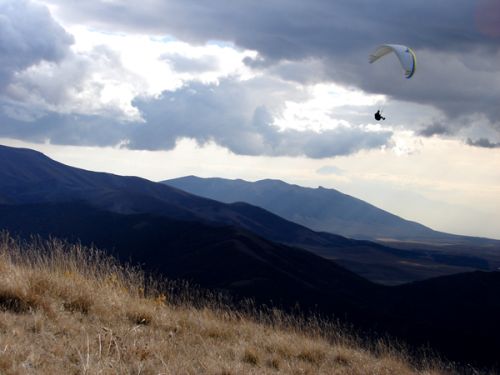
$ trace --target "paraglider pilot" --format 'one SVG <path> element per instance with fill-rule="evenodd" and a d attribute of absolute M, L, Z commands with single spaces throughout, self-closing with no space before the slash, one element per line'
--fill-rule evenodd
<path fill-rule="evenodd" d="M 380 109 L 379 111 L 378 109 L 374 116 L 377 121 L 378 121 L 382 120 L 380 119 L 385 120 L 385 116 L 384 118 L 380 113 Z"/>

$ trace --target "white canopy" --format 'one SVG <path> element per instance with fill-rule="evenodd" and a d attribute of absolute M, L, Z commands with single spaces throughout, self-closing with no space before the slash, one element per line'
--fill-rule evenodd
<path fill-rule="evenodd" d="M 392 52 L 394 52 L 398 58 L 405 72 L 405 77 L 409 79 L 414 75 L 416 68 L 416 57 L 414 51 L 410 48 L 406 46 L 402 45 L 394 44 L 384 44 L 377 47 L 373 53 L 369 57 L 369 62 L 372 63 Z"/>

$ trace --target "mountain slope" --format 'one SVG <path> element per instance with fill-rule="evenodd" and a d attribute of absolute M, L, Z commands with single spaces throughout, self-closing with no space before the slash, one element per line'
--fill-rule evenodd
<path fill-rule="evenodd" d="M 136 177 L 128 177 L 88 171 L 67 166 L 52 160 L 40 153 L 30 150 L 0 146 L 0 201 L 9 204 L 83 202 L 93 207 L 114 212 L 127 214 L 142 213 L 158 215 L 177 220 L 187 220 L 236 226 L 255 233 L 270 240 L 304 248 L 336 261 L 349 269 L 374 281 L 391 284 L 477 269 L 490 269 L 496 266 L 488 260 L 468 255 L 443 255 L 436 251 L 428 252 L 421 250 L 415 251 L 411 249 L 399 250 L 366 241 L 351 240 L 337 235 L 315 232 L 307 228 L 284 219 L 261 208 L 244 203 L 227 204 L 193 195 L 178 189 Z"/>
<path fill-rule="evenodd" d="M 227 203 L 244 202 L 261 207 L 282 217 L 317 231 L 324 231 L 358 239 L 390 239 L 402 241 L 413 241 L 438 243 L 473 244 L 486 244 L 495 243 L 499 245 L 500 241 L 490 240 L 472 237 L 454 235 L 435 231 L 418 223 L 406 220 L 358 199 L 340 192 L 334 189 L 316 188 L 307 188 L 288 184 L 279 180 L 262 180 L 254 182 L 249 182 L 242 180 L 231 180 L 219 178 L 201 178 L 194 176 L 188 176 L 180 178 L 162 181 L 166 184 L 194 194 Z"/>
<path fill-rule="evenodd" d="M 326 239 L 320 234 L 256 207 L 245 204 L 228 205 L 217 201 L 196 196 L 175 188 L 136 177 L 119 176 L 107 173 L 101 173 L 70 167 L 55 161 L 36 151 L 0 146 L 0 200 L 10 204 L 43 203 L 82 201 L 98 208 L 121 213 L 151 213 L 176 219 L 214 222 L 239 226 L 271 239 L 294 243 L 300 241 L 314 245 L 328 244 L 331 239 Z M 339 241 L 346 240 L 338 236 Z"/>
<path fill-rule="evenodd" d="M 0 242 L 0 323 L 0 374 L 32 373 L 48 375 L 74 373 L 106 374 L 110 373 L 127 374 L 296 374 L 299 367 L 303 373 L 337 375 L 348 374 L 448 375 L 442 364 L 428 361 L 423 369 L 416 369 L 406 356 L 391 347 L 373 354 L 368 346 L 370 342 L 355 341 L 336 325 L 308 323 L 298 318 L 263 310 L 239 311 L 211 299 L 200 303 L 192 289 L 180 296 L 182 302 L 168 290 L 146 287 L 142 273 L 136 269 L 125 268 L 114 260 L 88 249 L 56 242 L 19 245 L 1 237 Z"/>
<path fill-rule="evenodd" d="M 306 251 L 271 242 L 239 228 L 188 221 L 177 221 L 157 215 L 143 214 L 124 215 L 97 209 L 82 203 L 59 203 L 53 204 L 0 205 L 0 227 L 26 238 L 33 233 L 47 238 L 53 236 L 103 248 L 123 261 L 141 264 L 144 269 L 171 278 L 188 279 L 206 288 L 229 291 L 237 298 L 251 297 L 259 303 L 291 309 L 298 303 L 305 310 L 311 309 L 316 312 L 352 324 L 364 334 L 387 333 L 415 345 L 428 345 L 453 359 L 463 361 L 475 361 L 479 364 L 495 364 L 500 346 L 500 325 L 497 318 L 500 313 L 500 301 L 498 294 L 500 279 L 500 272 L 477 272 L 448 276 L 395 287 L 382 286 L 371 283 L 325 259 Z"/>
<path fill-rule="evenodd" d="M 148 271 L 161 274 L 172 279 L 186 279 L 210 288 L 221 288 L 248 297 L 255 297 L 266 303 L 271 300 L 292 305 L 297 301 L 302 301 L 303 307 L 312 306 L 324 297 L 332 301 L 331 308 L 341 314 L 345 314 L 349 305 L 361 305 L 360 299 L 382 288 L 308 251 L 273 243 L 240 228 L 192 221 L 182 221 L 149 214 L 124 215 L 93 208 L 85 203 L 62 203 L 14 205 L 0 205 L 0 228 L 7 230 L 13 235 L 29 238 L 33 233 L 47 238 L 52 237 L 61 238 L 89 246 L 93 244 L 122 260 L 140 264 Z"/>

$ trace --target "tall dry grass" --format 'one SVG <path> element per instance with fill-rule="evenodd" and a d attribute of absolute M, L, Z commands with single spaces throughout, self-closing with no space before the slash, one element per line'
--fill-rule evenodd
<path fill-rule="evenodd" d="M 408 355 L 386 343 L 368 345 L 344 332 L 338 325 L 315 319 L 304 320 L 275 310 L 261 310 L 251 307 L 237 311 L 224 304 L 224 299 L 207 295 L 186 287 L 148 279 L 139 269 L 123 265 L 98 250 L 65 243 L 57 240 L 21 242 L 4 233 L 0 237 L 0 374 L 292 374 L 392 374 L 397 375 L 454 373 L 436 360 L 421 361 L 417 367 Z"/>

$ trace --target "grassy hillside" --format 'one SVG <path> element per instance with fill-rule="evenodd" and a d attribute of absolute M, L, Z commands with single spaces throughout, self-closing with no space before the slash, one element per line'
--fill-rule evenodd
<path fill-rule="evenodd" d="M 408 356 L 386 344 L 368 345 L 345 334 L 333 324 L 302 321 L 275 311 L 264 313 L 256 311 L 238 312 L 214 300 L 202 303 L 192 296 L 166 293 L 156 284 L 147 280 L 139 270 L 122 266 L 98 251 L 56 241 L 46 242 L 37 241 L 21 244 L 4 234 L 0 240 L 0 374 L 7 374 L 241 374 L 419 374 L 447 374 L 442 364 L 436 361 L 427 361 L 416 368 Z"/>

